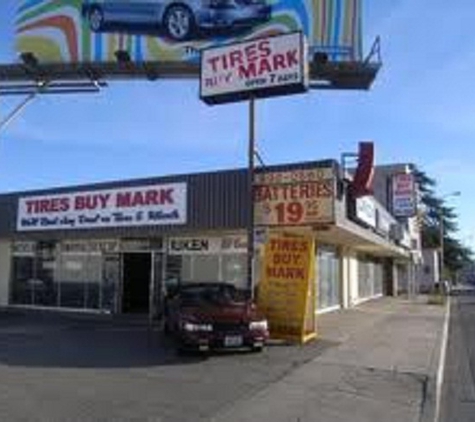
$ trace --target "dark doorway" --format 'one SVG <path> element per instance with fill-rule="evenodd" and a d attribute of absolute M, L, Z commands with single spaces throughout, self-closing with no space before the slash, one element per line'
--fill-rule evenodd
<path fill-rule="evenodd" d="M 151 253 L 128 253 L 123 255 L 123 286 L 122 309 L 122 313 L 148 313 L 149 309 L 149 297 L 151 274 Z"/>

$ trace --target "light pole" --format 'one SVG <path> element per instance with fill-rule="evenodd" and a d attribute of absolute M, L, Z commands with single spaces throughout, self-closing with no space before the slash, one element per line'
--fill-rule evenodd
<path fill-rule="evenodd" d="M 441 283 L 443 281 L 445 269 L 445 265 L 444 261 L 445 257 L 445 253 L 444 249 L 445 245 L 444 238 L 445 228 L 443 214 L 443 204 L 446 199 L 453 197 L 457 197 L 461 195 L 461 191 L 456 191 L 446 194 L 441 197 L 441 204 L 438 211 L 439 217 L 439 235 L 440 257 L 440 266 L 439 283 L 439 287 L 442 288 Z"/>

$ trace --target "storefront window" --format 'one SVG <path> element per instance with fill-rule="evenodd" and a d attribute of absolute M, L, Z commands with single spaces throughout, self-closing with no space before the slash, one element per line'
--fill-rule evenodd
<path fill-rule="evenodd" d="M 38 258 L 36 268 L 36 273 L 34 291 L 35 291 L 34 300 L 34 305 L 50 307 L 58 306 L 58 294 L 59 290 L 58 281 L 55 277 L 56 267 L 57 269 L 56 242 L 38 242 Z"/>
<path fill-rule="evenodd" d="M 34 280 L 35 260 L 34 256 L 14 256 L 13 259 L 12 284 L 11 291 L 11 304 L 17 304 L 30 305 L 34 303 Z"/>
<path fill-rule="evenodd" d="M 383 264 L 374 258 L 364 256 L 360 256 L 358 260 L 358 294 L 360 298 L 367 298 L 383 294 Z"/>
<path fill-rule="evenodd" d="M 317 282 L 318 286 L 317 303 L 318 309 L 323 309 L 340 305 L 340 269 L 339 256 L 336 248 L 328 246 L 319 246 L 317 254 Z"/>
<path fill-rule="evenodd" d="M 224 255 L 222 263 L 223 281 L 234 284 L 237 287 L 241 289 L 245 289 L 247 284 L 247 256 L 244 254 L 230 254 L 228 255 Z"/>

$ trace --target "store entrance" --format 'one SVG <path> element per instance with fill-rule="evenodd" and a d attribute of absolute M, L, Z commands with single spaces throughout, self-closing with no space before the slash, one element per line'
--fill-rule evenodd
<path fill-rule="evenodd" d="M 149 313 L 149 300 L 151 276 L 151 253 L 125 253 L 123 256 L 123 280 L 122 313 Z"/>

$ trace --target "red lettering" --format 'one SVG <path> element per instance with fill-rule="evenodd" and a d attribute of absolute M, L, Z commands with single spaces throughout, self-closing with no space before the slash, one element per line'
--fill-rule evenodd
<path fill-rule="evenodd" d="M 261 75 L 264 73 L 268 73 L 272 72 L 272 69 L 270 64 L 268 60 L 267 59 L 263 59 L 260 61 L 258 74 Z"/>
<path fill-rule="evenodd" d="M 298 51 L 295 49 L 291 51 L 289 51 L 286 53 L 287 63 L 287 67 L 290 67 L 299 65 L 298 55 L 297 57 Z"/>
<path fill-rule="evenodd" d="M 208 60 L 209 63 L 211 64 L 213 72 L 217 72 L 218 71 L 217 62 L 219 61 L 220 57 L 221 56 L 216 56 L 209 59 Z"/>
<path fill-rule="evenodd" d="M 252 78 L 257 76 L 257 71 L 255 62 L 252 62 L 247 64 L 247 68 L 243 65 L 239 66 L 238 70 L 238 74 L 240 79 L 247 79 Z"/>
<path fill-rule="evenodd" d="M 27 200 L 29 201 L 26 201 L 27 212 L 28 214 L 35 213 L 36 211 L 36 201 L 32 200 Z"/>
<path fill-rule="evenodd" d="M 257 60 L 258 58 L 257 49 L 256 44 L 252 44 L 244 48 L 247 60 L 247 61 L 252 62 Z"/>
<path fill-rule="evenodd" d="M 123 208 L 130 207 L 131 205 L 131 193 L 129 192 L 118 192 L 116 198 L 116 207 L 119 208 Z"/>
<path fill-rule="evenodd" d="M 275 71 L 281 69 L 286 69 L 286 63 L 285 56 L 282 54 L 276 54 L 273 58 L 273 66 Z"/>
<path fill-rule="evenodd" d="M 173 189 L 171 188 L 169 189 L 162 189 L 160 192 L 160 203 L 163 204 L 174 204 L 173 193 Z"/>
<path fill-rule="evenodd" d="M 145 201 L 147 205 L 147 206 L 152 205 L 158 205 L 159 203 L 159 195 L 157 191 L 155 190 L 151 190 L 146 192 L 146 196 Z"/>
<path fill-rule="evenodd" d="M 230 62 L 230 67 L 233 68 L 237 65 L 241 65 L 243 64 L 242 51 L 238 50 L 234 50 L 229 54 Z"/>
<path fill-rule="evenodd" d="M 258 50 L 262 53 L 261 56 L 262 57 L 267 57 L 271 55 L 272 51 L 270 47 L 270 43 L 269 40 L 261 40 L 258 44 Z"/>

